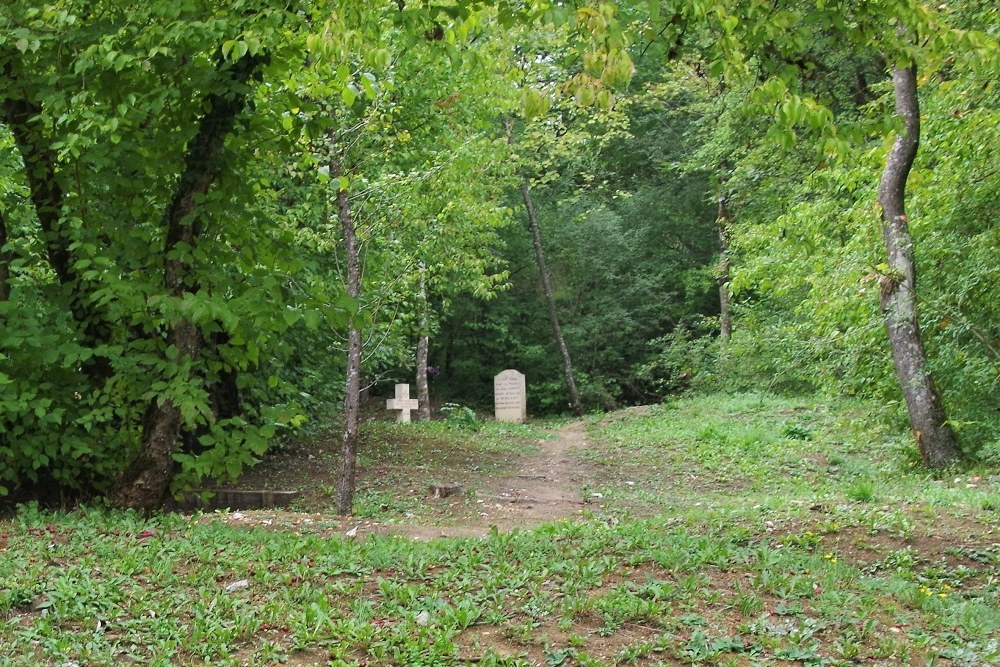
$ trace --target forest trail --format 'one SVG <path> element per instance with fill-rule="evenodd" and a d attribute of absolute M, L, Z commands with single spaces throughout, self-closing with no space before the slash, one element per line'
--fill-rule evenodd
<path fill-rule="evenodd" d="M 593 469 L 577 456 L 587 448 L 586 422 L 577 420 L 558 429 L 555 439 L 538 441 L 538 451 L 522 458 L 513 475 L 484 479 L 480 488 L 467 489 L 474 497 L 479 510 L 478 519 L 472 518 L 467 522 L 436 526 L 420 525 L 373 525 L 368 528 L 369 532 L 408 536 L 417 539 L 431 539 L 437 537 L 485 536 L 493 526 L 502 531 L 533 527 L 540 524 L 578 516 L 589 506 L 584 497 L 584 488 L 593 477 Z"/>
<path fill-rule="evenodd" d="M 488 506 L 509 505 L 504 514 L 515 523 L 528 524 L 557 520 L 578 514 L 586 505 L 582 489 L 591 477 L 591 469 L 576 456 L 585 449 L 587 444 L 584 421 L 575 421 L 558 430 L 556 439 L 539 442 L 539 451 L 521 461 L 514 476 L 492 480 L 489 490 L 477 491 L 478 499 Z"/>
<path fill-rule="evenodd" d="M 589 445 L 585 421 L 577 420 L 560 427 L 553 438 L 536 441 L 537 450 L 520 457 L 512 471 L 505 475 L 492 476 L 473 474 L 465 479 L 461 495 L 438 499 L 428 497 L 422 502 L 436 508 L 429 517 L 392 520 L 335 517 L 326 506 L 328 498 L 313 493 L 305 511 L 270 510 L 240 511 L 215 516 L 231 523 L 324 534 L 340 533 L 359 538 L 372 533 L 403 536 L 423 540 L 441 537 L 478 537 L 487 535 L 494 526 L 501 531 L 529 528 L 544 523 L 578 516 L 600 498 L 585 493 L 586 486 L 595 478 L 594 466 L 582 460 L 580 456 Z M 273 485 L 295 488 L 335 484 L 336 466 L 321 465 L 306 449 L 272 459 L 244 475 L 243 484 L 251 486 Z M 379 475 L 377 467 L 368 474 Z"/>

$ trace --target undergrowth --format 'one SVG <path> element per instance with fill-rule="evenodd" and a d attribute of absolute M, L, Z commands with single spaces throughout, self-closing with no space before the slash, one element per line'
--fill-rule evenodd
<path fill-rule="evenodd" d="M 351 540 L 342 530 L 233 526 L 220 515 L 156 516 L 88 509 L 52 514 L 27 505 L 0 526 L 0 665 L 490 665 L 494 666 L 571 665 L 988 665 L 1000 663 L 1000 549 L 997 480 L 988 470 L 960 470 L 934 478 L 901 453 L 908 443 L 859 405 L 786 400 L 763 396 L 711 396 L 684 400 L 638 413 L 619 413 L 592 420 L 588 458 L 601 474 L 602 504 L 586 519 L 476 538 L 417 541 L 373 535 Z M 500 453 L 505 437 L 485 434 L 458 428 L 466 439 L 492 438 Z M 431 467 L 436 456 L 457 456 L 447 447 L 423 454 Z M 389 483 L 380 491 L 386 504 L 395 496 Z M 492 446 L 479 441 L 469 451 L 482 452 Z"/>

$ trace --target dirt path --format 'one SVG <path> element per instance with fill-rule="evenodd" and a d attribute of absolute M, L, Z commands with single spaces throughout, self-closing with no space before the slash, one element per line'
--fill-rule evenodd
<path fill-rule="evenodd" d="M 407 536 L 416 539 L 432 539 L 438 537 L 474 537 L 487 535 L 493 526 L 504 532 L 577 516 L 586 509 L 591 498 L 584 498 L 584 488 L 593 479 L 593 469 L 576 456 L 587 447 L 586 424 L 582 421 L 575 421 L 561 428 L 554 439 L 538 441 L 538 451 L 521 459 L 513 475 L 505 477 L 480 478 L 464 489 L 469 494 L 457 502 L 454 497 L 439 500 L 427 499 L 429 503 L 472 503 L 474 507 L 467 519 L 436 525 L 416 523 L 384 523 L 379 521 L 337 517 L 324 513 L 301 513 L 270 510 L 235 512 L 226 517 L 227 522 L 325 534 L 340 533 L 359 537 L 372 533 Z"/>
<path fill-rule="evenodd" d="M 365 531 L 409 536 L 418 539 L 431 539 L 436 537 L 485 536 L 493 526 L 504 532 L 576 516 L 582 513 L 588 505 L 583 496 L 584 488 L 592 477 L 592 469 L 577 457 L 587 446 L 584 421 L 575 421 L 558 430 L 556 439 L 539 441 L 539 450 L 521 460 L 513 476 L 485 479 L 481 488 L 469 489 L 474 493 L 480 519 L 461 524 L 435 526 L 417 525 L 361 525 L 359 532 Z"/>
<path fill-rule="evenodd" d="M 586 505 L 582 490 L 591 477 L 591 470 L 575 456 L 584 450 L 587 444 L 584 421 L 573 422 L 559 430 L 557 439 L 541 442 L 537 453 L 521 461 L 515 476 L 492 480 L 488 487 L 476 493 L 484 506 L 502 510 L 501 514 L 514 524 L 527 525 L 570 517 L 580 512 Z"/>

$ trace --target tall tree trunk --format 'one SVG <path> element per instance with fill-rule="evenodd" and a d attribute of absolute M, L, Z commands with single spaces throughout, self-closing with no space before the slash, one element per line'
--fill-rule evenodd
<path fill-rule="evenodd" d="M 76 322 L 81 326 L 84 344 L 92 348 L 110 342 L 114 328 L 103 311 L 94 305 L 91 296 L 97 286 L 80 278 L 74 267 L 74 258 L 71 249 L 73 240 L 62 225 L 64 193 L 57 176 L 57 160 L 56 153 L 36 120 L 43 112 L 42 106 L 25 95 L 16 97 L 8 95 L 0 105 L 0 118 L 10 129 L 23 162 L 31 200 L 36 212 L 48 261 L 57 278 L 67 293 L 69 310 Z M 109 359 L 95 354 L 83 364 L 83 371 L 99 386 L 113 374 Z M 23 75 L 15 70 L 16 56 L 2 52 L 0 59 L 4 60 L 0 76 L 12 82 L 7 91 L 18 91 L 18 77 Z"/>
<path fill-rule="evenodd" d="M 360 376 L 362 353 L 361 333 L 353 317 L 349 324 L 344 409 L 345 422 L 342 443 L 342 467 L 337 496 L 337 512 L 341 515 L 351 515 L 353 508 L 353 499 L 355 491 L 357 453 L 359 444 Z M 347 293 L 357 301 L 361 295 L 360 255 L 348 191 L 339 187 L 336 198 L 339 218 L 342 229 L 347 260 Z M 342 175 L 342 166 L 337 158 L 332 158 L 329 172 L 336 178 Z"/>
<path fill-rule="evenodd" d="M 731 216 L 727 207 L 727 198 L 725 194 L 719 196 L 718 205 L 718 214 L 717 223 L 719 228 L 720 250 L 720 257 L 718 283 L 720 306 L 720 335 L 723 342 L 728 342 L 731 336 L 732 328 L 732 321 L 729 294 L 730 268 L 728 241 L 728 227 L 731 221 Z"/>
<path fill-rule="evenodd" d="M 931 378 L 919 329 L 916 292 L 916 273 L 912 240 L 905 211 L 905 186 L 919 146 L 920 119 L 915 66 L 904 68 L 895 66 L 893 72 L 896 113 L 904 120 L 905 132 L 897 136 L 890 151 L 880 184 L 878 198 L 883 214 L 883 234 L 887 249 L 889 270 L 880 280 L 881 291 L 880 300 L 885 317 L 896 372 L 908 410 L 912 430 L 924 463 L 930 467 L 944 467 L 959 460 L 960 452 Z"/>
<path fill-rule="evenodd" d="M 32 120 L 42 113 L 41 105 L 29 100 L 8 98 L 3 103 L 3 121 L 10 128 L 23 161 L 31 200 L 36 212 L 49 262 L 61 285 L 72 284 L 76 279 L 72 265 L 72 257 L 69 249 L 70 241 L 62 232 L 60 223 L 64 196 L 56 175 L 56 155 Z M 88 319 L 80 312 L 74 312 L 75 319 L 82 321 Z M 9 76 L 9 69 L 3 73 Z"/>
<path fill-rule="evenodd" d="M 224 168 L 223 150 L 225 139 L 235 127 L 236 120 L 246 107 L 249 90 L 247 84 L 265 60 L 259 56 L 248 56 L 229 66 L 220 64 L 220 86 L 228 90 L 212 92 L 206 100 L 207 111 L 200 121 L 198 132 L 188 147 L 184 169 L 173 197 L 164 217 L 166 232 L 164 251 L 164 286 L 167 293 L 179 297 L 194 291 L 194 267 L 190 261 L 199 236 L 198 201 L 218 179 Z M 174 459 L 184 419 L 179 407 L 171 398 L 157 397 L 151 400 L 145 415 L 140 453 L 125 472 L 110 497 L 116 506 L 152 510 L 162 504 L 174 472 Z M 181 319 L 167 334 L 168 349 L 177 350 L 170 363 L 192 367 L 204 342 L 199 326 L 188 319 Z"/>
<path fill-rule="evenodd" d="M 540 232 L 527 178 L 522 178 L 521 187 L 522 198 L 525 204 L 537 263 L 548 313 L 550 323 L 556 343 L 563 361 L 564 377 L 570 397 L 572 412 L 577 415 L 582 414 L 583 406 L 574 379 L 570 354 L 563 337 L 559 323 L 549 274 L 545 260 Z"/>
<path fill-rule="evenodd" d="M 5 249 L 8 240 L 6 220 L 1 210 L 0 212 L 0 301 L 7 301 L 10 295 L 9 274 L 9 254 Z"/>
<path fill-rule="evenodd" d="M 429 331 L 429 306 L 425 278 L 425 266 L 421 262 L 420 269 L 420 305 L 419 334 L 417 346 L 416 371 L 416 379 L 418 403 L 417 420 L 422 421 L 429 421 L 431 417 L 428 377 Z"/>

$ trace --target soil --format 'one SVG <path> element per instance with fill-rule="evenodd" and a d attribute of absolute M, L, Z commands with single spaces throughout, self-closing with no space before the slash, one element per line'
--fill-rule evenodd
<path fill-rule="evenodd" d="M 489 486 L 476 494 L 485 506 L 503 510 L 498 514 L 504 518 L 504 523 L 515 527 L 532 525 L 571 517 L 584 511 L 592 499 L 582 497 L 582 488 L 593 478 L 593 470 L 581 462 L 577 456 L 587 445 L 584 422 L 576 421 L 562 428 L 554 440 L 541 442 L 539 451 L 521 461 L 514 476 L 491 479 Z"/>
<path fill-rule="evenodd" d="M 519 457 L 508 474 L 476 474 L 476 466 L 466 470 L 454 469 L 463 493 L 457 496 L 434 498 L 430 488 L 409 489 L 409 495 L 421 497 L 427 511 L 415 516 L 379 518 L 339 517 L 333 513 L 333 498 L 321 491 L 336 484 L 335 448 L 296 447 L 270 458 L 244 475 L 239 484 L 241 488 L 273 488 L 277 485 L 303 490 L 302 511 L 270 510 L 236 511 L 211 517 L 244 525 L 325 534 L 342 533 L 358 537 L 370 534 L 397 535 L 426 540 L 441 537 L 483 537 L 493 529 L 509 531 L 578 516 L 600 502 L 599 494 L 584 496 L 584 489 L 595 477 L 595 468 L 578 457 L 588 445 L 584 421 L 574 421 L 558 430 L 555 438 L 537 441 L 537 451 Z M 375 466 L 359 470 L 358 485 L 360 489 L 392 471 Z"/>

